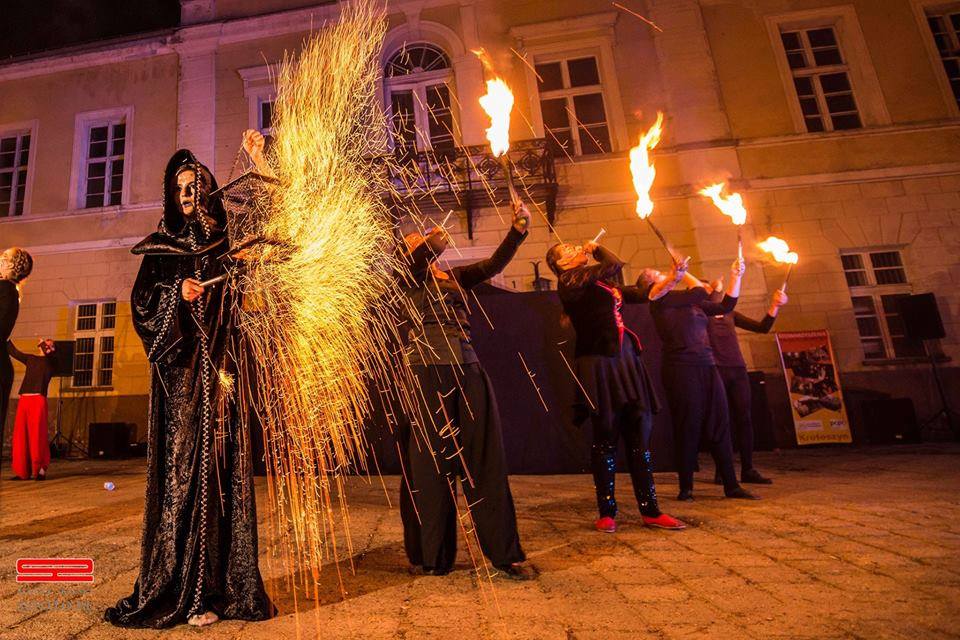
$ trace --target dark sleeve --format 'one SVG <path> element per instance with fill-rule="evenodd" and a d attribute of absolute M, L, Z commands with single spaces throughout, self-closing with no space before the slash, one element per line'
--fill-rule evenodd
<path fill-rule="evenodd" d="M 593 254 L 598 263 L 594 265 L 576 268 L 565 271 L 559 276 L 558 289 L 568 291 L 570 295 L 576 295 L 575 292 L 593 284 L 598 281 L 612 279 L 622 270 L 624 263 L 612 252 L 599 245 Z"/>
<path fill-rule="evenodd" d="M 7 351 L 10 357 L 11 357 L 26 365 L 28 355 L 18 350 L 15 346 L 13 342 L 8 340 L 7 343 Z"/>
<path fill-rule="evenodd" d="M 668 308 L 673 307 L 680 307 L 698 305 L 703 305 L 709 295 L 703 287 L 695 287 L 695 288 L 679 291 L 671 291 L 661 297 L 656 301 L 658 305 Z M 710 315 L 719 315 L 711 313 Z"/>
<path fill-rule="evenodd" d="M 724 315 L 733 311 L 739 298 L 724 294 L 722 301 L 718 303 L 705 300 L 700 303 L 700 306 L 706 315 Z"/>
<path fill-rule="evenodd" d="M 19 296 L 15 285 L 10 280 L 0 280 L 0 344 L 5 343 L 9 338 L 16 322 L 19 310 Z"/>
<path fill-rule="evenodd" d="M 641 286 L 637 285 L 621 287 L 620 289 L 623 296 L 624 303 L 632 304 L 649 303 L 649 294 L 653 285 L 651 284 L 646 286 Z"/>
<path fill-rule="evenodd" d="M 528 232 L 520 233 L 512 225 L 508 233 L 499 246 L 489 258 L 476 263 L 455 268 L 450 271 L 451 275 L 461 287 L 468 290 L 498 274 L 503 270 L 514 256 L 519 246 L 527 236 Z"/>
<path fill-rule="evenodd" d="M 183 330 L 186 316 L 189 312 L 185 303 L 181 305 L 182 298 L 180 291 L 182 280 L 170 266 L 174 258 L 146 255 L 143 260 L 131 293 L 131 306 L 134 328 L 142 341 L 149 361 L 154 362 L 177 355 L 184 339 Z"/>
<path fill-rule="evenodd" d="M 748 331 L 756 333 L 761 333 L 765 334 L 769 332 L 775 322 L 775 318 L 769 314 L 765 314 L 764 318 L 759 322 L 744 315 L 738 312 L 734 312 L 734 322 L 736 327 Z"/>

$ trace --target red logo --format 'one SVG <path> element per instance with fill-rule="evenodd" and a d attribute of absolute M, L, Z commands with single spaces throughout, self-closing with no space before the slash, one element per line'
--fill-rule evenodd
<path fill-rule="evenodd" d="M 16 564 L 17 582 L 93 582 L 94 561 L 90 558 L 19 558 Z"/>

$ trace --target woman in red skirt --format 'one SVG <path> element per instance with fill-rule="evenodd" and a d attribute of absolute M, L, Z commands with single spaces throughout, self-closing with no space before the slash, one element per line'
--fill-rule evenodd
<path fill-rule="evenodd" d="M 44 480 L 50 461 L 50 453 L 48 435 L 47 390 L 56 367 L 55 358 L 55 345 L 53 340 L 44 339 L 37 346 L 43 355 L 29 355 L 18 350 L 11 341 L 7 343 L 8 354 L 26 366 L 26 372 L 19 391 L 19 398 L 13 431 L 12 452 L 12 467 L 16 479 L 28 479 L 32 476 L 36 480 Z"/>

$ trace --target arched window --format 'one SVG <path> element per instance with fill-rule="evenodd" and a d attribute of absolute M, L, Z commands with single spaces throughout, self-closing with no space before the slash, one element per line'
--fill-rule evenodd
<path fill-rule="evenodd" d="M 451 83 L 453 75 L 448 56 L 437 46 L 426 43 L 406 44 L 389 58 L 384 68 L 386 101 L 390 117 L 392 138 L 395 150 L 402 153 L 430 150 L 439 151 L 451 149 L 455 146 L 457 137 L 451 101 Z"/>

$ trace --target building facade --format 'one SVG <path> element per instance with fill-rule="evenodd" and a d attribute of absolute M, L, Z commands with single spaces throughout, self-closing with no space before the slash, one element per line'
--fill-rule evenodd
<path fill-rule="evenodd" d="M 583 242 L 605 227 L 605 243 L 629 263 L 628 281 L 647 265 L 666 265 L 668 256 L 636 213 L 627 153 L 661 110 L 666 114 L 664 138 L 655 152 L 654 219 L 673 245 L 706 277 L 725 273 L 736 252 L 733 226 L 696 192 L 721 178 L 742 194 L 750 215 L 743 233 L 749 264 L 740 308 L 759 316 L 785 273 L 752 247 L 770 234 L 785 238 L 800 255 L 777 330 L 829 329 L 844 386 L 910 396 L 922 418 L 940 408 L 923 346 L 905 338 L 896 300 L 910 293 L 936 292 L 947 338 L 927 346 L 941 353 L 948 393 L 959 395 L 960 310 L 960 3 L 931 0 L 635 0 L 616 6 L 600 0 L 390 0 L 381 91 L 395 149 L 414 154 L 457 154 L 461 148 L 484 144 L 485 119 L 476 99 L 485 91 L 483 66 L 471 50 L 484 47 L 516 95 L 512 140 L 535 140 L 552 158 L 549 201 L 538 202 L 530 238 L 498 283 L 520 291 L 533 287 L 533 265 L 556 240 Z M 311 30 L 337 17 L 338 5 L 294 0 L 181 0 L 181 25 L 174 29 L 5 61 L 0 71 L 0 246 L 25 246 L 36 258 L 34 273 L 22 289 L 22 313 L 13 338 L 21 349 L 32 348 L 38 337 L 76 340 L 76 373 L 62 384 L 64 430 L 84 443 L 89 422 L 118 421 L 143 425 L 149 370 L 131 323 L 128 299 L 139 261 L 128 250 L 159 221 L 163 166 L 175 148 L 188 147 L 223 180 L 235 172 L 241 132 L 250 126 L 271 133 L 272 65 L 298 49 Z M 488 204 L 454 209 L 453 235 L 465 258 L 486 254 L 500 241 L 507 225 Z M 750 366 L 779 375 L 779 360 L 772 336 L 743 338 Z"/>

